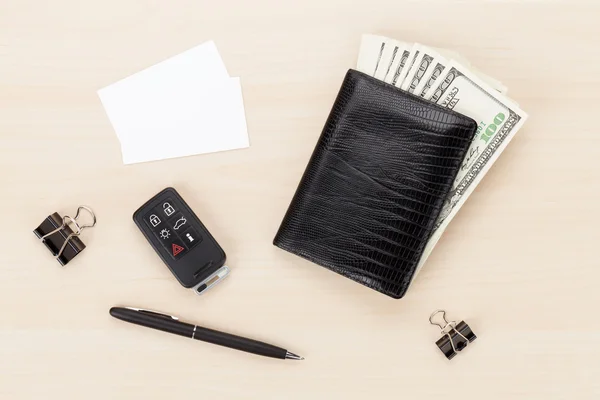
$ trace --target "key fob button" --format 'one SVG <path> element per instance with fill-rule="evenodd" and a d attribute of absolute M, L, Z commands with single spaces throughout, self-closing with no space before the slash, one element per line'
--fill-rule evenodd
<path fill-rule="evenodd" d="M 177 234 L 180 234 L 189 227 L 191 226 L 191 222 L 188 217 L 184 216 L 181 212 L 176 212 L 169 220 L 169 222 L 172 226 L 174 230 Z"/>
<path fill-rule="evenodd" d="M 192 227 L 190 227 L 181 233 L 179 233 L 180 238 L 181 238 L 189 249 L 190 249 L 195 246 L 203 240 L 202 236 Z"/>
<path fill-rule="evenodd" d="M 174 239 L 174 240 L 169 241 L 168 245 L 166 246 L 172 257 L 176 259 L 180 259 L 182 257 L 186 254 L 188 250 L 185 246 L 185 245 L 182 241 L 178 239 Z"/>
<path fill-rule="evenodd" d="M 152 212 L 147 214 L 144 218 L 145 221 L 150 228 L 154 231 L 159 227 L 159 225 L 163 224 L 166 220 L 161 213 L 158 212 L 154 210 Z"/>
<path fill-rule="evenodd" d="M 178 208 L 175 202 L 170 198 L 165 199 L 162 203 L 157 209 L 161 211 L 161 216 L 164 216 L 165 219 L 171 219 L 171 217 L 174 217 L 178 210 Z"/>
<path fill-rule="evenodd" d="M 153 228 L 153 231 L 156 237 L 160 240 L 163 245 L 168 245 L 169 242 L 176 237 L 175 233 L 174 233 L 172 228 L 168 224 L 163 222 Z"/>

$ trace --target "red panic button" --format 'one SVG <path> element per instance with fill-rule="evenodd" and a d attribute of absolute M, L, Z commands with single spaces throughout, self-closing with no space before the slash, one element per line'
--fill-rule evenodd
<path fill-rule="evenodd" d="M 186 250 L 181 246 L 178 245 L 174 243 L 172 245 L 172 250 L 173 256 L 177 256 L 179 254 L 183 251 Z"/>

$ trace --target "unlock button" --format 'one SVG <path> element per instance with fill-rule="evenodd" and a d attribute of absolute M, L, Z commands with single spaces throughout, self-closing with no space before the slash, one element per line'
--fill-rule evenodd
<path fill-rule="evenodd" d="M 169 217 L 175 213 L 176 211 L 172 205 L 172 201 L 169 199 L 170 200 L 166 201 L 162 204 L 162 208 L 166 216 Z"/>
<path fill-rule="evenodd" d="M 202 241 L 203 238 L 197 232 L 193 227 L 191 227 L 179 234 L 180 238 L 184 241 L 188 248 L 191 248 Z"/>

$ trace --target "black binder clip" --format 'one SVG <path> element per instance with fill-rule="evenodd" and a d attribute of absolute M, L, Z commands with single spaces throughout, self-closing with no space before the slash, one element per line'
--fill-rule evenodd
<path fill-rule="evenodd" d="M 443 335 L 436 343 L 439 348 L 450 361 L 456 354 L 466 348 L 468 344 L 476 339 L 476 336 L 467 324 L 463 321 L 456 323 L 456 321 L 447 321 L 446 316 L 446 312 L 443 310 L 436 310 L 429 316 L 429 322 L 433 325 L 439 326 Z M 438 323 L 433 321 L 434 316 L 440 313 L 444 323 Z"/>
<path fill-rule="evenodd" d="M 79 237 L 79 236 L 84 229 L 94 227 L 96 223 L 96 217 L 92 210 L 88 207 L 84 206 L 80 206 L 77 210 L 75 217 L 66 216 L 62 217 L 57 213 L 50 214 L 34 231 L 35 235 L 42 241 L 61 265 L 64 266 L 82 251 L 86 247 Z M 81 210 L 87 211 L 92 216 L 92 222 L 88 224 L 82 224 L 78 222 Z"/>

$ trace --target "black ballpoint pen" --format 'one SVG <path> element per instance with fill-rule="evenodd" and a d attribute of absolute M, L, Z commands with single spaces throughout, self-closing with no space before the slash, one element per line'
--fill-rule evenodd
<path fill-rule="evenodd" d="M 130 307 L 114 307 L 109 310 L 111 316 L 127 322 L 198 340 L 234 349 L 268 357 L 282 359 L 303 360 L 303 358 L 282 348 L 258 341 L 230 334 L 209 329 L 179 321 L 179 318 L 169 315 L 154 311 Z"/>

